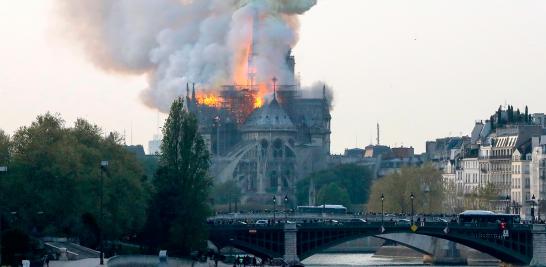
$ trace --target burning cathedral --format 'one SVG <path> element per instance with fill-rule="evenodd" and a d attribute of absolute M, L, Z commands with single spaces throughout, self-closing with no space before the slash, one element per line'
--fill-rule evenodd
<path fill-rule="evenodd" d="M 268 84 L 253 84 L 254 73 L 249 73 L 248 85 L 224 85 L 217 95 L 200 94 L 194 86 L 185 88 L 187 92 L 186 101 L 188 110 L 198 117 L 200 132 L 204 138 L 212 157 L 211 175 L 219 182 L 236 181 L 243 193 L 243 203 L 270 203 L 273 194 L 281 199 L 285 196 L 294 199 L 296 182 L 310 173 L 322 169 L 330 153 L 330 102 L 324 85 L 321 93 L 310 96 L 304 96 L 306 92 L 300 88 L 298 84 L 285 84 L 273 77 Z M 286 81 L 295 82 L 294 73 L 295 59 L 289 52 L 285 60 L 286 64 L 292 75 Z M 267 97 L 264 92 L 272 92 Z M 252 64 L 251 58 L 248 65 Z"/>
<path fill-rule="evenodd" d="M 167 113 L 174 98 L 186 94 L 186 108 L 198 116 L 199 130 L 204 137 L 213 156 L 211 174 L 220 182 L 230 180 L 236 181 L 246 195 L 243 201 L 271 201 L 271 194 L 293 196 L 296 182 L 307 174 L 321 168 L 326 160 L 330 150 L 330 94 L 326 91 L 301 89 L 294 74 L 295 61 L 290 50 L 298 43 L 300 26 L 298 17 L 317 5 L 317 0 L 232 0 L 168 1 L 145 0 L 141 1 L 119 1 L 114 4 L 109 1 L 67 1 L 65 6 L 67 27 L 77 33 L 76 37 L 93 63 L 104 70 L 147 75 L 148 87 L 139 95 L 146 106 Z M 197 86 L 187 85 L 195 81 Z"/>

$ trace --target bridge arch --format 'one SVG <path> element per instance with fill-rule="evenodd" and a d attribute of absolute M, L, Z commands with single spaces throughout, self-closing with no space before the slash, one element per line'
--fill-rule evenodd
<path fill-rule="evenodd" d="M 516 264 L 529 264 L 533 255 L 533 247 L 532 234 L 528 227 L 515 228 L 510 230 L 510 238 L 504 238 L 498 228 L 493 226 L 487 227 L 466 227 L 458 224 L 430 223 L 423 227 L 419 227 L 413 231 L 406 225 L 367 223 L 368 224 L 350 225 L 308 224 L 297 225 L 297 244 L 293 244 L 297 251 L 298 258 L 302 260 L 327 248 L 359 238 L 391 233 L 409 233 L 430 236 L 455 242 L 488 254 L 504 262 Z M 261 257 L 271 258 L 284 256 L 285 246 L 284 234 L 282 225 L 263 226 L 259 227 L 251 225 L 230 225 L 211 229 L 211 237 L 216 245 L 224 247 L 217 242 L 230 243 L 235 247 Z"/>
<path fill-rule="evenodd" d="M 401 238 L 393 237 L 389 235 L 391 234 L 387 234 L 383 235 L 377 235 L 373 237 L 378 238 L 382 240 L 394 242 L 415 251 L 422 254 L 432 256 L 434 253 L 433 245 L 429 244 L 431 243 L 422 242 L 423 240 L 420 242 L 413 240 L 404 240 Z M 416 236 L 423 237 L 423 235 L 419 235 L 415 234 L 413 235 Z"/>
<path fill-rule="evenodd" d="M 519 264 L 525 264 L 529 263 L 532 257 L 532 234 L 528 231 L 512 231 L 512 235 L 510 239 L 503 239 L 499 229 L 494 227 L 492 228 L 470 229 L 456 225 L 448 226 L 444 224 L 433 227 L 423 227 L 414 232 L 409 229 L 409 226 L 398 226 L 394 225 L 374 228 L 375 227 L 318 227 L 318 229 L 307 229 L 303 228 L 298 230 L 298 253 L 300 259 L 304 259 L 325 249 L 339 244 L 345 242 L 364 237 L 375 236 L 379 234 L 398 233 L 408 233 L 429 236 L 450 241 L 461 244 L 492 256 L 504 262 Z M 316 233 L 308 233 L 316 230 Z"/>

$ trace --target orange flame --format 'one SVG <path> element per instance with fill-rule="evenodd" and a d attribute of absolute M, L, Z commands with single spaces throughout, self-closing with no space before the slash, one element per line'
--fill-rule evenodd
<path fill-rule="evenodd" d="M 255 108 L 259 108 L 263 106 L 264 104 L 264 100 L 262 96 L 257 96 L 255 100 L 254 107 Z"/>
<path fill-rule="evenodd" d="M 215 95 L 211 94 L 202 94 L 195 97 L 197 98 L 197 102 L 202 105 L 205 105 L 213 107 L 219 107 L 221 103 L 221 98 Z"/>
<path fill-rule="evenodd" d="M 234 85 L 242 87 L 246 89 L 251 89 L 254 95 L 253 104 L 253 108 L 255 109 L 263 107 L 265 103 L 265 95 L 271 91 L 267 84 L 256 82 L 255 75 L 258 71 L 255 66 L 251 62 L 254 51 L 253 50 L 253 25 L 254 21 L 250 20 L 248 24 L 250 26 L 246 29 L 241 29 L 244 31 L 248 31 L 246 38 L 240 39 L 234 56 L 232 77 Z M 228 104 L 220 95 L 208 93 L 210 94 L 201 94 L 197 96 L 197 101 L 199 104 L 219 108 L 223 105 Z"/>

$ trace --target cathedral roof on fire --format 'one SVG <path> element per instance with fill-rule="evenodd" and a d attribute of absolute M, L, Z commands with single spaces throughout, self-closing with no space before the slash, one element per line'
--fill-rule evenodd
<path fill-rule="evenodd" d="M 242 132 L 263 131 L 273 130 L 276 131 L 296 131 L 296 128 L 291 120 L 288 115 L 279 104 L 275 97 L 270 103 L 258 109 L 256 109 L 245 123 L 242 128 Z"/>

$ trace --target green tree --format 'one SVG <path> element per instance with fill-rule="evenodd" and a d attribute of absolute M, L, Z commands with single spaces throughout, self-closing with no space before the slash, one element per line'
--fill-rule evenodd
<path fill-rule="evenodd" d="M 4 131 L 0 129 L 0 166 L 3 166 L 9 162 L 10 148 L 10 138 Z"/>
<path fill-rule="evenodd" d="M 205 248 L 207 236 L 206 229 L 204 222 L 210 213 L 210 208 L 207 200 L 212 183 L 211 179 L 207 174 L 210 163 L 209 155 L 204 142 L 198 131 L 197 118 L 183 109 L 183 101 L 180 97 L 172 104 L 169 116 L 163 128 L 162 154 L 154 182 L 156 192 L 153 199 L 149 220 L 148 237 L 154 246 L 168 249 L 171 254 L 188 256 L 194 250 Z"/>
<path fill-rule="evenodd" d="M 380 197 L 382 193 L 385 196 L 384 205 L 385 212 L 396 212 L 409 213 L 411 209 L 411 202 L 410 195 L 414 193 L 414 211 L 424 213 L 433 213 L 443 211 L 443 204 L 445 197 L 445 189 L 442 177 L 439 171 L 432 166 L 427 164 L 421 167 L 403 167 L 400 171 L 384 177 L 374 182 L 368 204 L 368 211 L 381 212 L 381 202 Z"/>
<path fill-rule="evenodd" d="M 480 187 L 477 189 L 475 194 L 478 202 L 477 207 L 480 209 L 491 209 L 491 201 L 496 200 L 498 199 L 499 193 L 499 189 L 495 187 L 495 185 L 491 182 L 487 182 L 484 186 Z"/>
<path fill-rule="evenodd" d="M 348 192 L 351 204 L 362 204 L 367 201 L 372 179 L 372 175 L 368 168 L 354 164 L 346 164 L 344 165 L 340 165 L 333 168 L 314 173 L 303 179 L 297 183 L 297 195 L 298 203 L 303 204 L 308 204 L 308 197 L 310 182 L 312 180 L 317 190 L 328 184 L 334 183 Z"/>
<path fill-rule="evenodd" d="M 145 220 L 145 212 L 147 208 L 149 186 L 142 181 L 143 172 L 133 155 L 125 150 L 118 135 L 112 134 L 105 138 L 100 128 L 80 119 L 71 128 L 67 127 L 60 116 L 48 113 L 40 116 L 29 126 L 21 127 L 13 136 L 10 143 L 9 173 L 2 182 L 4 186 L 2 191 L 6 199 L 5 208 L 17 212 L 18 226 L 28 232 L 37 230 L 39 234 L 77 237 L 85 226 L 84 217 L 90 217 L 97 222 L 99 217 L 99 205 L 100 179 L 99 164 L 101 160 L 109 160 L 110 164 L 108 172 L 104 180 L 104 216 L 103 227 L 107 239 L 116 240 L 139 231 Z"/>
<path fill-rule="evenodd" d="M 242 193 L 240 188 L 234 180 L 228 180 L 227 182 L 215 184 L 212 195 L 215 201 L 215 204 L 227 204 L 232 203 L 239 202 L 241 197 L 242 197 Z"/>
<path fill-rule="evenodd" d="M 323 186 L 319 191 L 317 195 L 317 200 L 319 205 L 326 204 L 334 204 L 343 205 L 346 207 L 350 207 L 351 203 L 348 192 L 345 188 L 341 187 L 335 183 L 330 183 L 330 184 Z"/>

